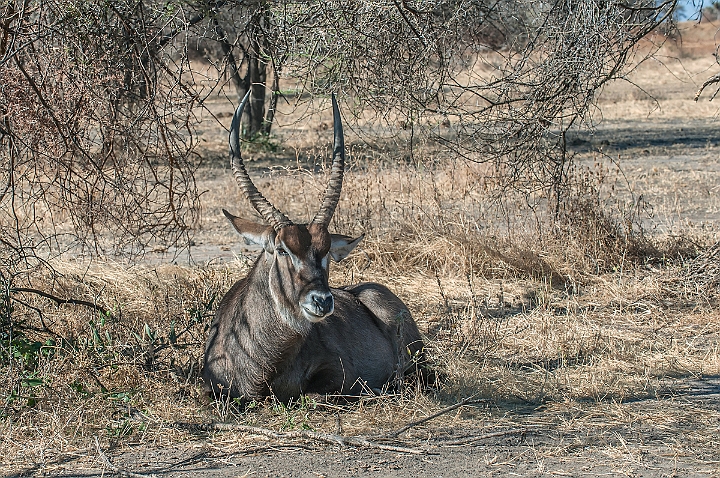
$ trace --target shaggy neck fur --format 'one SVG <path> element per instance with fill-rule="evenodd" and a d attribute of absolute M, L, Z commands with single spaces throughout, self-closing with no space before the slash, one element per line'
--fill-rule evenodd
<path fill-rule="evenodd" d="M 271 255 L 263 252 L 246 279 L 246 293 L 242 302 L 242 315 L 245 319 L 249 334 L 236 334 L 244 339 L 242 346 L 254 363 L 254 367 L 247 367 L 248 376 L 249 382 L 253 384 L 253 390 L 242 390 L 247 396 L 257 396 L 260 389 L 267 390 L 278 370 L 282 370 L 284 365 L 294 359 L 313 325 L 294 311 L 298 308 L 290 303 L 285 296 L 272 292 L 279 289 L 280 274 Z"/>

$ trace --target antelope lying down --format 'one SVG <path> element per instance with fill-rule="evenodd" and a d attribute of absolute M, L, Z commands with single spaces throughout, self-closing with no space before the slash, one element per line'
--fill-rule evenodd
<path fill-rule="evenodd" d="M 405 304 L 384 286 L 374 283 L 365 283 L 333 289 L 328 284 L 329 258 L 337 262 L 347 256 L 364 236 L 354 238 L 328 233 L 328 227 L 340 197 L 343 178 L 345 156 L 343 131 L 338 107 L 333 95 L 334 143 L 331 177 L 320 210 L 309 224 L 295 224 L 273 206 L 254 186 L 244 166 L 240 151 L 239 124 L 249 95 L 245 95 L 233 118 L 229 138 L 232 169 L 242 191 L 269 226 L 245 220 L 223 211 L 234 227 L 248 242 L 262 246 L 263 250 L 248 275 L 233 285 L 221 301 L 207 341 L 203 374 L 206 385 L 213 394 L 252 399 L 274 395 L 283 402 L 309 393 L 359 396 L 363 392 L 380 391 L 423 363 L 423 346 L 418 329 Z"/>

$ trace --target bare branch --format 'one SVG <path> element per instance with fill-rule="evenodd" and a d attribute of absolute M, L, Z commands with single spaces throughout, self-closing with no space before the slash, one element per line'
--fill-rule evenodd
<path fill-rule="evenodd" d="M 424 423 L 466 405 L 485 402 L 485 400 L 477 400 L 472 396 L 466 398 L 459 402 L 443 409 L 427 417 L 410 423 L 388 434 L 388 436 L 395 437 L 414 427 Z"/>
<path fill-rule="evenodd" d="M 702 93 L 705 89 L 707 87 L 714 84 L 720 83 L 720 73 L 719 73 L 709 78 L 702 84 L 700 88 L 695 95 L 694 100 L 697 102 Z M 711 96 L 710 101 L 712 101 L 717 95 L 720 89 Z"/>
<path fill-rule="evenodd" d="M 36 289 L 19 287 L 21 288 L 13 288 L 9 289 L 9 293 L 31 293 L 51 300 L 60 305 L 69 304 L 74 305 L 78 305 L 91 308 L 99 312 L 106 317 L 112 317 L 111 313 L 102 307 L 92 302 L 78 299 L 63 299 L 43 291 Z"/>
<path fill-rule="evenodd" d="M 226 423 L 193 424 L 177 423 L 175 425 L 182 428 L 191 428 L 206 431 L 216 430 L 219 431 L 234 431 L 263 436 L 277 440 L 290 439 L 302 439 L 342 446 L 364 447 L 396 452 L 414 454 L 426 454 L 427 452 L 421 449 L 387 445 L 369 440 L 365 437 L 353 436 L 349 437 L 340 435 L 318 432 L 307 430 L 299 430 L 284 432 L 278 432 L 268 429 L 237 424 Z"/>

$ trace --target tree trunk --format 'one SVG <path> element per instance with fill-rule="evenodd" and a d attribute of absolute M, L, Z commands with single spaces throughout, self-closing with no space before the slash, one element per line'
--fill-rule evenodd
<path fill-rule="evenodd" d="M 260 133 L 264 132 L 265 107 L 265 103 L 267 68 L 267 63 L 261 58 L 260 51 L 260 43 L 257 38 L 252 38 L 248 52 L 248 70 L 251 87 L 250 107 L 248 111 L 247 121 L 244 133 L 244 137 L 251 138 Z"/>
<path fill-rule="evenodd" d="M 274 68 L 272 72 L 273 74 L 273 82 L 271 94 L 270 103 L 268 106 L 266 115 L 264 123 L 263 134 L 268 135 L 270 134 L 272 125 L 273 124 L 275 111 L 276 110 L 279 93 L 279 72 L 277 68 Z"/>
<path fill-rule="evenodd" d="M 266 18 L 265 6 L 264 2 L 260 2 L 251 22 L 252 26 L 249 35 L 249 42 L 246 47 L 239 45 L 242 55 L 239 65 L 233 53 L 233 46 L 217 19 L 213 18 L 214 29 L 229 67 L 231 80 L 235 86 L 239 99 L 243 98 L 248 90 L 252 90 L 249 105 L 243 118 L 241 132 L 243 138 L 250 139 L 257 135 L 269 132 L 267 121 L 272 122 L 272 115 L 265 117 L 265 104 L 267 69 L 267 63 L 263 55 L 262 47 L 265 42 L 262 28 Z M 247 60 L 247 69 L 244 77 L 240 77 L 240 69 Z"/>

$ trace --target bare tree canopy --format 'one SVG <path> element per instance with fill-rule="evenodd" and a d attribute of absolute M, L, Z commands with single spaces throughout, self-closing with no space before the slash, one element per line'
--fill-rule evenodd
<path fill-rule="evenodd" d="M 171 242 L 178 241 L 193 223 L 197 202 L 192 153 L 195 143 L 192 112 L 196 99 L 180 80 L 188 62 L 161 48 L 157 38 L 157 14 L 141 2 L 78 2 L 72 5 L 62 2 L 28 1 L 5 3 L 0 12 L 0 152 L 2 189 L 0 193 L 0 240 L 14 250 L 33 248 L 50 235 L 57 237 L 65 233 L 93 249 L 134 244 L 140 247 L 152 237 Z"/>
<path fill-rule="evenodd" d="M 677 1 L 570 1 L 536 2 L 521 0 L 479 1 L 459 0 L 438 2 L 321 2 L 311 5 L 300 3 L 289 5 L 277 15 L 278 40 L 288 75 L 314 95 L 330 89 L 346 91 L 354 100 L 358 114 L 370 108 L 379 114 L 403 118 L 403 125 L 417 134 L 442 143 L 448 150 L 469 160 L 494 163 L 503 174 L 501 181 L 510 186 L 529 189 L 549 184 L 556 189 L 562 184 L 569 164 L 564 145 L 565 133 L 586 118 L 599 89 L 610 80 L 620 77 L 638 43 L 658 26 L 670 22 Z"/>
<path fill-rule="evenodd" d="M 563 134 L 586 118 L 599 87 L 619 75 L 643 37 L 671 18 L 676 0 L 588 1 L 467 0 L 346 2 L 342 1 L 160 2 L 149 0 L 62 2 L 51 0 L 4 1 L 0 11 L 0 240 L 11 255 L 22 256 L 40 246 L 54 250 L 69 242 L 60 240 L 63 234 L 92 251 L 141 249 L 154 240 L 170 243 L 184 242 L 197 218 L 199 202 L 193 173 L 200 163 L 194 115 L 206 97 L 231 84 L 237 94 L 253 89 L 245 135 L 269 133 L 283 84 L 298 98 L 336 92 L 358 118 L 365 110 L 410 130 L 410 137 L 431 140 L 464 159 L 494 163 L 505 185 L 527 189 L 550 185 L 558 192 L 569 164 Z M 214 83 L 200 82 L 190 57 L 199 53 L 219 71 Z"/>

